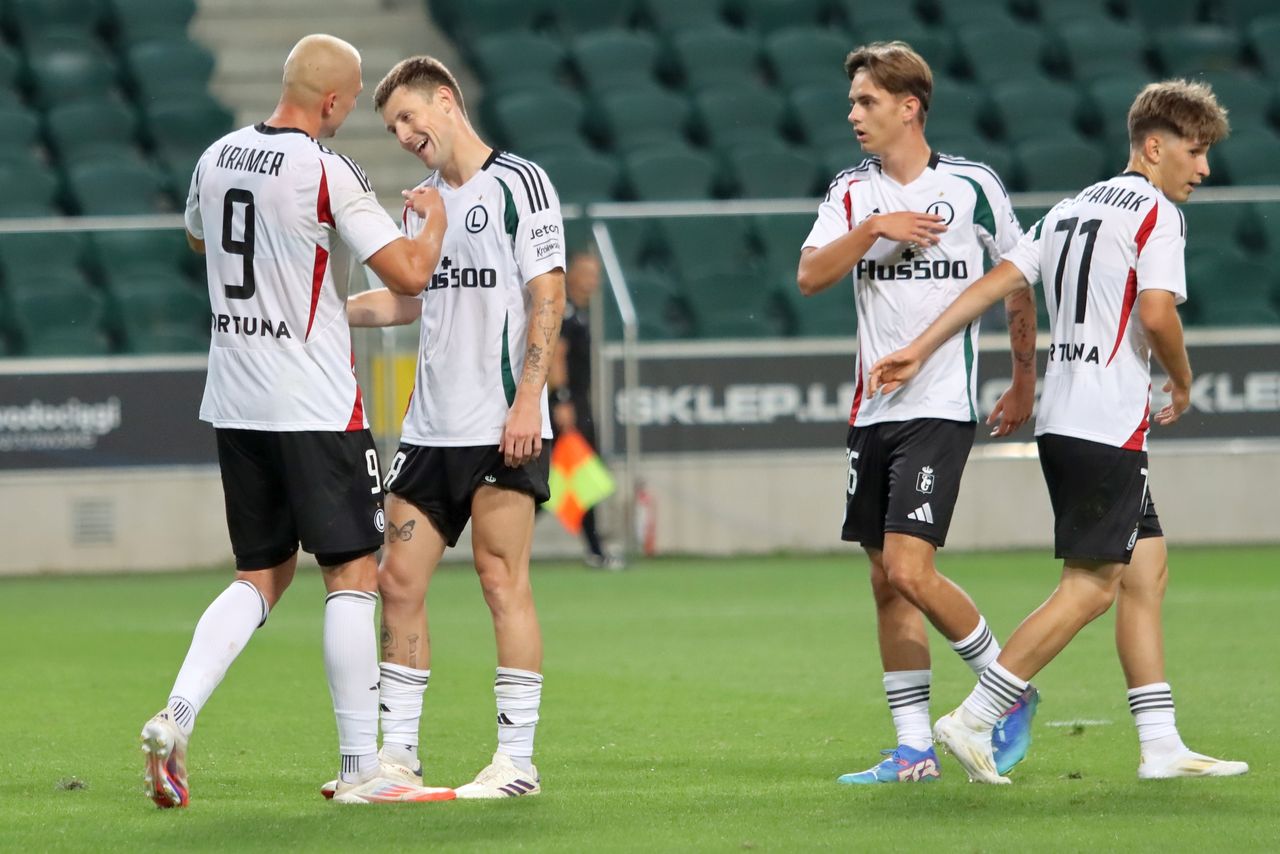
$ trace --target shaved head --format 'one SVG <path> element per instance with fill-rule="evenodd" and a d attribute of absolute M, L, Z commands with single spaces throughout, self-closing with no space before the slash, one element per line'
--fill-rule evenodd
<path fill-rule="evenodd" d="M 356 48 L 344 40 L 324 34 L 313 34 L 302 38 L 292 49 L 285 62 L 283 82 L 285 98 L 302 106 L 313 106 L 330 93 L 343 91 L 352 86 L 359 86 L 361 58 Z"/>

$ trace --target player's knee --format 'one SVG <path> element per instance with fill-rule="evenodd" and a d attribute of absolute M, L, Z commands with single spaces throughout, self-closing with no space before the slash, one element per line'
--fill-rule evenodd
<path fill-rule="evenodd" d="M 384 603 L 394 607 L 423 600 L 426 592 L 426 574 L 421 567 L 414 567 L 411 562 L 392 555 L 386 555 L 378 568 L 377 581 L 379 594 Z"/>
<path fill-rule="evenodd" d="M 870 573 L 870 581 L 874 600 L 877 607 L 883 607 L 902 597 L 890 581 L 882 566 L 873 566 Z"/>
<path fill-rule="evenodd" d="M 491 610 L 496 614 L 521 606 L 531 595 L 527 574 L 516 571 L 516 567 L 499 560 L 477 561 L 477 573 L 484 597 Z"/>
<path fill-rule="evenodd" d="M 894 592 L 912 601 L 917 599 L 922 589 L 933 573 L 932 567 L 915 563 L 910 561 L 886 561 L 885 568 L 885 574 L 888 584 Z"/>

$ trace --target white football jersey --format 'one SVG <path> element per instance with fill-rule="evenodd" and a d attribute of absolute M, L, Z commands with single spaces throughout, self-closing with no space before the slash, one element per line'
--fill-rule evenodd
<path fill-rule="evenodd" d="M 849 424 L 857 426 L 922 418 L 977 421 L 976 374 L 978 320 L 943 344 L 912 381 L 891 394 L 865 399 L 864 391 L 870 370 L 877 360 L 909 344 L 935 320 L 971 282 L 983 275 L 983 249 L 993 261 L 1015 246 L 1022 233 L 1004 186 L 994 172 L 984 165 L 935 152 L 921 175 L 905 187 L 884 174 L 877 156 L 836 175 L 804 246 L 819 248 L 842 236 L 871 215 L 904 211 L 939 214 L 948 228 L 937 245 L 925 248 L 883 239 L 877 240 L 852 272 L 858 320 L 857 380 Z"/>
<path fill-rule="evenodd" d="M 199 417 L 218 427 L 273 431 L 349 431 L 368 427 L 356 378 L 345 306 L 351 253 L 361 262 L 402 235 L 377 201 L 366 176 L 355 162 L 328 149 L 300 130 L 257 125 L 235 130 L 206 149 L 194 171 L 185 212 L 186 228 L 205 243 L 207 276 L 212 313 L 212 336 L 207 379 Z"/>
<path fill-rule="evenodd" d="M 401 441 L 420 446 L 475 446 L 498 445 L 524 367 L 531 297 L 526 285 L 533 278 L 565 266 L 563 227 L 558 196 L 543 169 L 530 162 L 495 149 L 481 169 L 459 188 L 450 187 L 437 171 L 418 186 L 438 188 L 449 218 L 440 261 L 428 289 L 421 294 L 422 312 L 416 382 L 404 419 Z M 406 208 L 403 228 L 410 237 L 419 233 L 425 221 Z M 552 436 L 545 387 L 541 397 L 542 437 Z"/>
<path fill-rule="evenodd" d="M 1035 434 L 1055 433 L 1133 450 L 1145 450 L 1150 410 L 1150 349 L 1142 323 L 1133 314 L 1140 291 L 1152 289 L 1171 291 L 1179 304 L 1186 299 L 1184 258 L 1185 221 L 1179 209 L 1141 174 L 1129 172 L 1091 186 L 1052 208 L 1006 257 L 1032 284 L 1043 281 L 1052 337 Z"/>

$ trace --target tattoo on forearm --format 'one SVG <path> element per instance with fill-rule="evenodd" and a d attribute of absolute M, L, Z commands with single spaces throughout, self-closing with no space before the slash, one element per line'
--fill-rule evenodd
<path fill-rule="evenodd" d="M 541 388 L 545 384 L 550 365 L 546 354 L 553 353 L 560 329 L 563 312 L 557 310 L 557 301 L 549 298 L 538 299 L 533 309 L 533 316 L 531 328 L 533 340 L 527 347 L 521 382 Z"/>
<path fill-rule="evenodd" d="M 1029 316 L 1029 312 L 1023 307 L 1006 307 L 1009 328 L 1011 333 L 1012 353 L 1017 367 L 1031 369 L 1035 369 L 1035 348 L 1034 327 L 1032 321 L 1033 315 Z"/>
<path fill-rule="evenodd" d="M 414 527 L 416 520 L 410 520 L 398 527 L 393 523 L 388 520 L 387 525 L 387 529 L 385 538 L 386 542 L 407 541 L 412 539 Z"/>

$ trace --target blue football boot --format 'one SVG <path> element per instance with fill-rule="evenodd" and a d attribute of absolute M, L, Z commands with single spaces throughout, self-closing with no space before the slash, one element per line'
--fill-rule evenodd
<path fill-rule="evenodd" d="M 1017 701 L 996 723 L 992 733 L 992 747 L 998 773 L 1004 775 L 1026 756 L 1031 743 L 1031 727 L 1039 702 L 1039 694 L 1034 686 L 1029 685 Z"/>
<path fill-rule="evenodd" d="M 932 746 L 922 751 L 900 744 L 896 749 L 881 751 L 887 757 L 874 767 L 862 772 L 845 774 L 838 778 L 837 782 L 843 784 L 867 784 L 909 782 L 929 782 L 940 778 L 940 770 L 937 755 Z"/>

